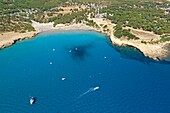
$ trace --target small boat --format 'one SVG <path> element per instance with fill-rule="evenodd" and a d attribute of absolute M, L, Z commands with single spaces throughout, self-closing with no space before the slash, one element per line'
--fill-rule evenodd
<path fill-rule="evenodd" d="M 63 76 L 61 80 L 63 81 L 67 78 L 64 77 Z"/>
<path fill-rule="evenodd" d="M 31 97 L 30 102 L 31 105 L 35 103 L 36 99 L 35 97 Z"/>
<path fill-rule="evenodd" d="M 98 85 L 97 87 L 94 87 L 93 89 L 94 91 L 99 89 Z"/>
<path fill-rule="evenodd" d="M 55 51 L 55 49 L 52 50 Z"/>

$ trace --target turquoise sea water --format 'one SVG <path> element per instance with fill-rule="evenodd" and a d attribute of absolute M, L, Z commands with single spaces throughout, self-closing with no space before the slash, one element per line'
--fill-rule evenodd
<path fill-rule="evenodd" d="M 112 46 L 108 38 L 102 34 L 90 31 L 70 31 L 66 32 L 60 32 L 44 33 L 40 34 L 33 39 L 24 41 L 6 49 L 0 50 L 0 113 L 166 113 L 170 112 L 170 64 L 166 63 L 157 63 L 145 57 L 138 51 L 130 47 L 120 47 Z M 36 97 L 36 102 L 32 105 L 29 104 L 29 100 L 31 96 Z M 67 78 L 62 82 L 62 77 Z M 92 89 L 98 86 L 98 90 Z"/>

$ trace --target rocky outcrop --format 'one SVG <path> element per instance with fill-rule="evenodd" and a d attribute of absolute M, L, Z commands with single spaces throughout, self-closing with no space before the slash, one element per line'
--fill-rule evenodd
<path fill-rule="evenodd" d="M 22 33 L 17 33 L 11 32 L 7 32 L 5 33 L 1 33 L 0 37 L 1 35 L 0 40 L 0 49 L 2 49 L 10 46 L 20 41 L 34 37 L 37 33 L 38 32 L 34 32 Z"/>

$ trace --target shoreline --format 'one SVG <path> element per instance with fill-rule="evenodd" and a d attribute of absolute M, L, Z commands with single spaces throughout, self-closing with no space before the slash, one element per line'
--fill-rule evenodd
<path fill-rule="evenodd" d="M 0 33 L 0 50 L 8 47 L 13 45 L 18 42 L 24 40 L 34 38 L 34 36 L 35 36 L 40 33 L 36 32 L 28 32 L 24 33 L 10 32 L 6 32 L 4 33 Z"/>
<path fill-rule="evenodd" d="M 151 58 L 157 61 L 161 60 L 165 60 L 169 53 L 169 52 L 165 47 L 166 44 L 168 44 L 168 43 L 156 44 L 148 44 L 150 43 L 145 44 L 140 42 L 141 41 L 131 40 L 120 40 L 116 38 L 113 37 L 115 36 L 111 36 L 110 38 L 113 44 L 120 46 L 131 46 L 138 49 L 139 50 L 147 57 Z"/>
<path fill-rule="evenodd" d="M 40 23 L 33 21 L 32 25 L 35 29 L 37 31 L 33 32 L 19 33 L 12 32 L 0 33 L 0 49 L 2 49 L 11 46 L 17 42 L 20 41 L 27 39 L 33 38 L 38 34 L 46 32 L 66 31 L 73 31 L 77 30 L 88 31 L 95 31 L 101 33 L 102 33 L 108 36 L 112 44 L 119 46 L 131 46 L 137 49 L 144 54 L 144 56 L 148 57 L 157 61 L 161 60 L 165 60 L 166 58 L 170 53 L 166 46 L 166 45 L 170 43 L 170 42 L 156 44 L 152 44 L 148 43 L 147 44 L 141 43 L 141 40 L 128 40 L 120 39 L 116 38 L 113 34 L 114 29 L 112 28 L 116 25 L 114 24 L 113 24 L 108 20 L 101 18 L 102 19 L 93 19 L 98 25 L 102 23 L 108 25 L 108 27 L 109 31 L 104 31 L 104 30 L 101 26 L 100 28 L 92 27 L 88 26 L 84 24 L 59 24 L 54 27 L 53 28 L 53 23 Z"/>

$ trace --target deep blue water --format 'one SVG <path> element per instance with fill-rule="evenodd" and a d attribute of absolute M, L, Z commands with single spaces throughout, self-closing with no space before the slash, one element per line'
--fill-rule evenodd
<path fill-rule="evenodd" d="M 170 112 L 170 64 L 157 63 L 145 57 L 138 51 L 132 48 L 124 48 L 112 46 L 106 36 L 92 31 L 69 31 L 67 32 L 56 32 L 39 34 L 36 38 L 18 43 L 10 47 L 0 51 L 0 113 L 166 113 Z M 31 105 L 29 103 L 30 96 L 37 97 L 35 104 Z M 99 86 L 99 90 L 90 90 L 97 86 Z M 62 76 L 66 78 L 64 81 L 61 80 Z"/>

